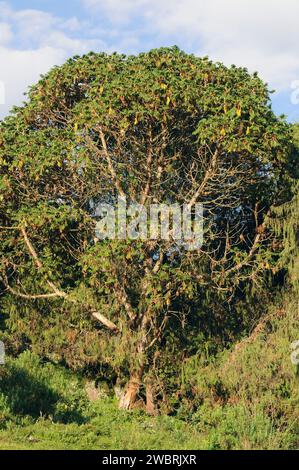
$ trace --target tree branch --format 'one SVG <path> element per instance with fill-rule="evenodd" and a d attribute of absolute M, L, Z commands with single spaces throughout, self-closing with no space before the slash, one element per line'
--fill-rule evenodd
<path fill-rule="evenodd" d="M 153 157 L 152 142 L 152 134 L 150 130 L 149 137 L 149 144 L 150 146 L 148 150 L 147 156 L 146 167 L 147 177 L 147 181 L 143 191 L 142 190 L 141 202 L 140 200 L 141 205 L 144 205 L 147 199 L 149 192 L 151 183 L 152 175 L 152 167 L 151 169 Z"/>
<path fill-rule="evenodd" d="M 123 190 L 119 181 L 112 162 L 108 149 L 105 137 L 103 131 L 101 127 L 99 127 L 99 133 L 104 153 L 105 156 L 107 161 L 109 170 L 112 178 L 115 184 L 120 195 L 125 198 L 126 196 Z"/>
<path fill-rule="evenodd" d="M 34 248 L 27 235 L 27 233 L 24 227 L 21 227 L 21 232 L 23 236 L 28 249 L 36 265 L 38 270 L 42 269 L 42 264 Z M 46 281 L 48 285 L 53 291 L 57 296 L 67 298 L 67 294 L 62 291 L 55 286 L 51 281 L 48 280 Z"/>
<path fill-rule="evenodd" d="M 22 293 L 18 291 L 17 291 L 11 287 L 8 283 L 9 282 L 4 282 L 4 284 L 8 291 L 9 291 L 13 294 L 19 297 L 30 300 L 36 300 L 41 299 L 54 298 L 59 296 L 55 293 L 43 294 L 35 294 L 37 295 L 31 294 Z"/>
<path fill-rule="evenodd" d="M 92 311 L 92 316 L 99 321 L 105 326 L 109 329 L 115 332 L 119 331 L 118 330 L 118 328 L 115 323 L 114 323 L 109 320 L 102 314 L 100 312 L 94 311 L 93 313 Z"/>
<path fill-rule="evenodd" d="M 38 294 L 32 295 L 19 292 L 9 286 L 8 279 L 5 283 L 7 289 L 13 294 L 19 297 L 26 299 L 32 300 L 52 298 L 58 297 L 63 298 L 69 301 L 74 302 L 74 300 L 70 299 L 69 295 L 56 287 L 55 284 L 48 280 L 47 281 L 48 286 L 52 289 L 53 293 L 43 294 Z M 29 239 L 26 231 L 24 227 L 21 227 L 20 230 L 24 238 L 25 243 L 32 258 L 38 270 L 41 270 L 43 266 L 33 245 Z M 109 329 L 115 332 L 118 330 L 118 327 L 112 322 L 99 312 L 93 311 L 92 316 L 102 323 L 105 326 Z"/>

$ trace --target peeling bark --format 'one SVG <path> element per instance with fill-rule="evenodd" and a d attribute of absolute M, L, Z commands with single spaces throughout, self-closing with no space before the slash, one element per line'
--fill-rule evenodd
<path fill-rule="evenodd" d="M 143 367 L 142 367 L 137 374 L 132 375 L 129 382 L 125 392 L 124 393 L 120 399 L 119 404 L 119 408 L 121 409 L 125 409 L 127 410 L 132 409 L 136 401 L 140 387 L 142 383 Z"/>

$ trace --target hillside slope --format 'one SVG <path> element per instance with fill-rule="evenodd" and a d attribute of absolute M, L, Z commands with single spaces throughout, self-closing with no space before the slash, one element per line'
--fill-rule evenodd
<path fill-rule="evenodd" d="M 1 366 L 0 381 L 0 449 L 207 449 L 290 449 L 299 447 L 299 377 L 290 357 L 290 344 L 299 338 L 298 301 L 291 300 L 278 307 L 271 309 L 266 317 L 253 329 L 252 334 L 216 358 L 191 358 L 183 364 L 181 375 L 180 405 L 175 416 L 148 417 L 141 411 L 127 412 L 119 411 L 113 398 L 100 393 L 97 401 L 89 402 L 86 395 L 86 379 L 75 376 L 60 366 L 42 362 L 30 352 L 25 352 L 16 359 L 8 358 L 6 366 Z"/>

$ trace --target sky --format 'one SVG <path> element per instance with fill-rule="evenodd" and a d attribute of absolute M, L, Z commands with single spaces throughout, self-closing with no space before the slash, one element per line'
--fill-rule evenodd
<path fill-rule="evenodd" d="M 18 0 L 0 1 L 0 119 L 6 116 L 13 105 L 18 105 L 25 99 L 24 92 L 52 67 L 63 63 L 68 57 L 92 51 L 119 52 L 133 54 L 159 47 L 176 45 L 185 51 L 200 56 L 208 56 L 213 60 L 248 68 L 250 72 L 257 71 L 275 92 L 272 96 L 273 108 L 277 114 L 285 114 L 290 122 L 299 121 L 299 55 L 298 51 L 299 37 L 299 0 L 110 0 Z"/>

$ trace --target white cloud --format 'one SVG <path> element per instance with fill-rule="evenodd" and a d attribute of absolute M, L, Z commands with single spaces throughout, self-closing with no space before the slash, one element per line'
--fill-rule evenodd
<path fill-rule="evenodd" d="M 49 47 L 40 48 L 35 50 L 30 50 L 22 51 L 0 47 L 1 78 L 1 82 L 5 85 L 5 104 L 1 105 L 0 110 L 1 115 L 5 116 L 9 111 L 13 105 L 21 103 L 25 98 L 23 94 L 27 87 L 37 81 L 41 73 L 46 73 L 54 64 L 61 63 L 64 59 L 64 54 L 62 50 Z"/>
<path fill-rule="evenodd" d="M 40 75 L 49 71 L 52 66 L 62 64 L 67 57 L 77 54 L 82 54 L 95 49 L 107 49 L 106 44 L 100 39 L 93 39 L 78 37 L 74 37 L 74 32 L 82 33 L 81 28 L 86 28 L 86 24 L 81 23 L 75 16 L 67 20 L 42 11 L 29 9 L 13 11 L 6 2 L 0 2 L 0 82 L 5 86 L 5 104 L 0 104 L 0 119 L 7 115 L 12 106 L 20 104 L 25 98 L 24 93 L 30 85 L 38 81 Z"/>
<path fill-rule="evenodd" d="M 143 33 L 155 35 L 162 41 L 176 43 L 182 47 L 190 47 L 197 55 L 209 55 L 212 59 L 247 67 L 252 71 L 257 70 L 264 79 L 280 90 L 287 89 L 290 85 L 291 81 L 299 77 L 299 56 L 298 52 L 299 34 L 298 22 L 299 10 L 299 0 L 288 0 L 271 2 L 258 0 L 170 0 L 166 2 L 159 0 L 88 0 L 82 0 L 83 4 L 101 15 L 105 15 L 112 23 L 122 23 L 123 28 L 135 29 L 136 35 L 141 34 L 138 30 L 138 25 L 143 24 Z"/>
<path fill-rule="evenodd" d="M 9 18 L 7 17 L 11 16 L 12 10 L 7 2 L 1 1 L 0 2 L 0 17 L 4 19 Z"/>
<path fill-rule="evenodd" d="M 270 85 L 281 91 L 290 89 L 291 83 L 299 77 L 299 55 L 296 47 L 299 42 L 299 30 L 298 26 L 299 6 L 298 0 L 270 1 L 254 0 L 80 0 L 86 8 L 86 20 L 75 15 L 66 19 L 44 11 L 29 9 L 13 10 L 6 1 L 0 1 L 0 81 L 4 82 L 6 87 L 6 105 L 0 105 L 0 118 L 4 116 L 13 104 L 19 104 L 23 93 L 29 85 L 36 81 L 41 73 L 46 73 L 54 64 L 61 64 L 68 56 L 85 53 L 90 50 L 117 50 L 123 52 L 135 52 L 141 49 L 145 50 L 165 44 L 175 44 L 200 56 L 209 55 L 212 59 L 247 67 L 252 71 L 257 70 Z"/>
<path fill-rule="evenodd" d="M 134 14 L 142 14 L 149 6 L 151 2 L 148 0 L 86 0 L 82 0 L 84 5 L 89 9 L 102 12 L 112 21 L 116 23 L 122 23 L 129 22 Z M 157 0 L 153 0 L 154 5 Z"/>
<path fill-rule="evenodd" d="M 71 31 L 78 31 L 83 27 L 87 27 L 89 26 L 85 23 L 82 23 L 77 17 L 73 17 L 63 22 L 61 26 L 65 29 Z"/>
<path fill-rule="evenodd" d="M 0 25 L 0 45 L 4 45 L 10 42 L 13 36 L 10 25 L 4 22 L 1 22 Z"/>

